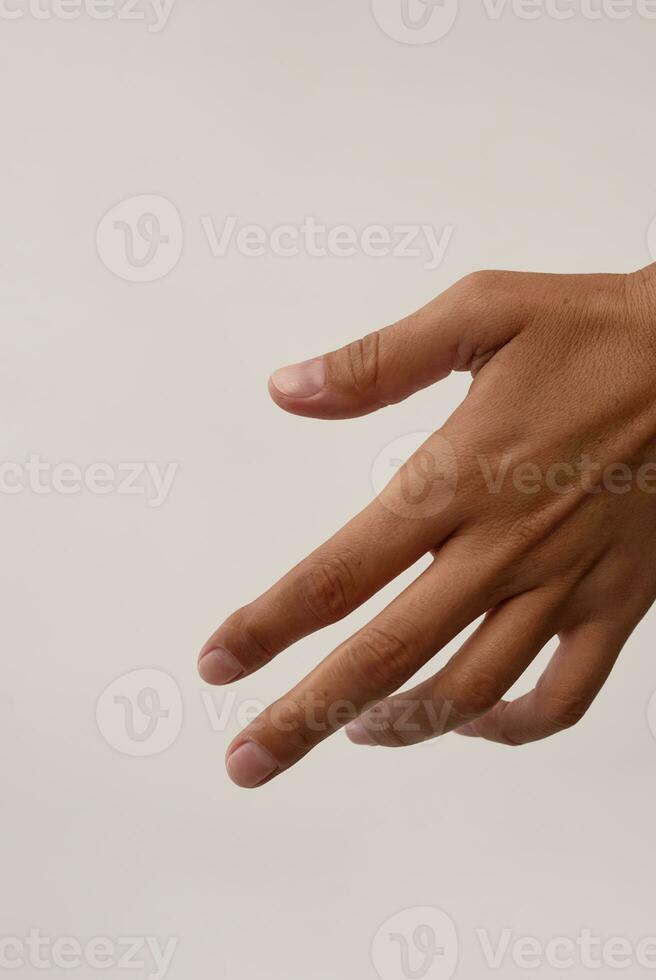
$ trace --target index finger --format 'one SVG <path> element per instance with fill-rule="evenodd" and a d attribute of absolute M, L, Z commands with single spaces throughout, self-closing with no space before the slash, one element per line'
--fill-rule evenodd
<path fill-rule="evenodd" d="M 353 719 L 365 709 L 395 691 L 448 642 L 490 606 L 493 569 L 484 570 L 480 563 L 472 573 L 469 549 L 454 540 L 441 556 L 373 621 L 340 646 L 285 697 L 268 708 L 234 740 L 228 751 L 227 764 L 229 775 L 238 785 L 249 788 L 261 785 L 296 763 L 320 742 Z"/>
<path fill-rule="evenodd" d="M 311 554 L 262 595 L 230 616 L 205 643 L 199 655 L 199 671 L 206 682 L 213 684 L 229 683 L 256 670 L 299 639 L 345 617 L 446 538 L 455 526 L 454 508 L 449 506 L 453 495 L 451 479 L 445 479 L 444 469 L 453 470 L 453 455 L 445 451 L 446 439 L 437 436 L 428 441 L 404 466 L 380 495 L 335 535 Z M 421 454 L 431 459 L 432 467 L 413 465 Z"/>

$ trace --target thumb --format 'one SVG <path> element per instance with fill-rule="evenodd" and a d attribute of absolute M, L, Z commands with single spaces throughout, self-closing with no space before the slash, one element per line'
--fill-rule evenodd
<path fill-rule="evenodd" d="M 454 370 L 477 370 L 520 330 L 527 306 L 516 299 L 526 274 L 502 272 L 478 272 L 460 281 L 415 314 L 323 356 L 278 369 L 269 380 L 269 392 L 276 404 L 287 411 L 302 416 L 329 419 L 354 418 L 403 400 L 412 394 L 446 377 Z"/>

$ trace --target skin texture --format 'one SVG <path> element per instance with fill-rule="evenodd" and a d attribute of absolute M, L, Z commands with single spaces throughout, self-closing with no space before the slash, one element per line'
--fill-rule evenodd
<path fill-rule="evenodd" d="M 210 684 L 229 683 L 255 671 L 299 639 L 345 617 L 423 555 L 433 555 L 431 565 L 374 620 L 342 644 L 288 694 L 265 711 L 234 740 L 227 753 L 228 773 L 242 787 L 262 785 L 299 761 L 318 743 L 343 725 L 356 744 L 406 746 L 450 731 L 512 745 L 524 744 L 566 730 L 582 718 L 606 680 L 624 644 L 656 597 L 656 384 L 656 265 L 630 275 L 549 275 L 503 272 L 474 273 L 404 320 L 324 356 L 277 372 L 268 385 L 276 405 L 293 414 L 325 419 L 352 418 L 395 403 L 456 371 L 470 371 L 474 379 L 466 399 L 363 512 L 257 599 L 232 614 L 207 641 L 200 654 L 199 673 Z M 461 631 L 483 615 L 482 622 L 460 650 L 429 680 L 402 694 L 394 693 Z M 534 690 L 513 702 L 503 697 L 552 636 L 558 635 L 560 645 Z"/>

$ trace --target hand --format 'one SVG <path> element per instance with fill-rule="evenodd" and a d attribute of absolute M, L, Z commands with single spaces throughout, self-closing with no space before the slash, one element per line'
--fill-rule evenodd
<path fill-rule="evenodd" d="M 462 405 L 402 468 L 376 500 L 262 596 L 231 615 L 201 649 L 199 671 L 208 684 L 226 684 L 255 671 L 299 639 L 346 616 L 425 554 L 433 554 L 432 564 L 374 620 L 341 645 L 284 698 L 266 710 L 231 743 L 227 758 L 228 773 L 240 786 L 259 786 L 299 761 L 320 741 L 347 722 L 350 739 L 358 744 L 409 745 L 452 730 L 515 746 L 546 737 L 579 722 L 606 680 L 625 641 L 656 597 L 656 452 L 656 265 L 633 275 L 562 276 L 500 272 L 474 273 L 410 317 L 327 355 L 274 373 L 269 393 L 280 407 L 295 414 L 326 419 L 349 419 L 395 403 L 457 370 L 470 370 L 475 379 Z M 404 694 L 392 695 L 464 628 L 485 614 L 485 618 L 455 656 L 430 679 Z M 534 690 L 513 702 L 501 699 L 555 634 L 561 644 Z"/>

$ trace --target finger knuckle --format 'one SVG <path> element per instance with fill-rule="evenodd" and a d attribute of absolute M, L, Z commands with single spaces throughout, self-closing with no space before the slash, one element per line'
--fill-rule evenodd
<path fill-rule="evenodd" d="M 402 747 L 408 745 L 410 741 L 407 724 L 405 720 L 405 712 L 399 710 L 399 705 L 396 698 L 389 700 L 383 700 L 370 709 L 362 719 L 367 729 L 374 735 L 377 744 L 389 747 Z"/>
<path fill-rule="evenodd" d="M 505 692 L 498 679 L 493 676 L 479 673 L 475 674 L 460 674 L 449 687 L 449 695 L 448 699 L 454 713 L 466 722 L 482 716 L 495 707 Z"/>
<path fill-rule="evenodd" d="M 271 660 L 276 655 L 276 651 L 261 628 L 261 618 L 258 614 L 256 604 L 250 604 L 240 608 L 230 615 L 224 626 L 232 636 L 233 641 L 238 648 L 243 651 L 256 663 L 265 663 Z"/>
<path fill-rule="evenodd" d="M 378 722 L 377 741 L 381 744 L 390 747 L 404 747 L 422 740 L 422 732 L 430 730 L 429 726 L 423 724 L 425 719 L 421 710 L 425 705 L 414 697 L 403 695 L 397 695 L 391 699 L 384 701 L 369 715 Z M 439 734 L 433 730 L 432 734 Z"/>
<path fill-rule="evenodd" d="M 352 610 L 356 602 L 357 586 L 356 579 L 352 568 L 353 562 L 349 557 L 335 555 L 330 557 L 318 558 L 313 561 L 304 577 L 301 589 L 301 597 L 320 627 L 329 625 L 340 620 Z"/>
<path fill-rule="evenodd" d="M 368 626 L 353 638 L 346 648 L 346 668 L 358 687 L 369 688 L 382 696 L 396 689 L 407 680 L 411 660 L 409 644 L 398 632 L 373 626 Z"/>
<path fill-rule="evenodd" d="M 375 331 L 351 343 L 344 349 L 345 357 L 343 382 L 350 392 L 354 394 L 370 393 L 376 390 L 378 383 L 380 363 L 380 331 Z"/>
<path fill-rule="evenodd" d="M 453 295 L 454 299 L 470 322 L 507 323 L 518 325 L 522 319 L 523 304 L 518 301 L 517 296 L 527 294 L 526 281 L 522 273 L 494 270 L 483 270 L 471 273 L 457 283 Z M 480 354 L 487 353 L 481 349 Z"/>
<path fill-rule="evenodd" d="M 283 737 L 286 745 L 298 759 L 308 753 L 317 741 L 316 735 L 313 735 L 308 723 L 308 712 L 303 704 L 291 697 L 287 697 L 280 700 L 271 706 L 267 714 L 266 721 L 267 726 Z"/>
<path fill-rule="evenodd" d="M 379 743 L 387 747 L 394 748 L 401 748 L 409 746 L 416 743 L 417 739 L 398 721 L 391 721 L 378 738 Z"/>
<path fill-rule="evenodd" d="M 460 280 L 458 284 L 459 291 L 468 298 L 474 300 L 480 298 L 489 297 L 490 291 L 496 288 L 499 282 L 500 273 L 490 270 L 477 270 L 467 275 Z"/>
<path fill-rule="evenodd" d="M 544 698 L 542 712 L 547 727 L 555 733 L 571 728 L 581 722 L 590 707 L 591 702 L 589 698 L 575 693 L 561 695 L 551 694 Z"/>

